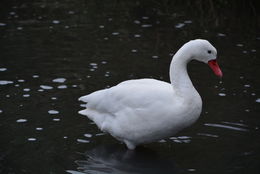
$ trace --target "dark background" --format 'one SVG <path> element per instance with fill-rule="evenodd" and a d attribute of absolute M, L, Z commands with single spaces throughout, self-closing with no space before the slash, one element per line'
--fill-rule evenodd
<path fill-rule="evenodd" d="M 260 137 L 259 132 L 260 120 L 259 116 L 260 94 L 259 78 L 260 72 L 259 45 L 260 40 L 259 25 L 259 8 L 258 1 L 228 1 L 224 0 L 186 1 L 177 0 L 173 1 L 127 1 L 105 0 L 100 1 L 82 0 L 63 0 L 57 1 L 45 0 L 29 1 L 21 0 L 13 1 L 1 0 L 0 5 L 0 173 L 51 173 L 67 173 L 79 174 L 75 171 L 86 173 L 213 173 L 232 173 L 241 174 L 245 173 L 256 174 L 260 173 Z M 208 39 L 218 49 L 218 61 L 224 73 L 223 80 L 218 79 L 206 65 L 193 61 L 189 65 L 189 72 L 193 83 L 203 98 L 203 111 L 198 122 L 169 139 L 149 144 L 139 148 L 134 152 L 130 152 L 121 144 L 108 135 L 103 135 L 87 118 L 76 114 L 82 108 L 77 100 L 80 96 L 100 89 L 115 85 L 123 80 L 149 77 L 169 81 L 169 64 L 173 55 L 185 42 L 198 38 Z M 67 80 L 62 83 L 52 82 L 57 78 L 63 78 Z M 49 114 L 49 110 L 57 110 L 59 114 Z M 83 135 L 91 133 L 92 137 L 87 137 Z M 45 84 L 53 89 L 46 89 Z M 19 123 L 18 119 L 26 119 Z"/>

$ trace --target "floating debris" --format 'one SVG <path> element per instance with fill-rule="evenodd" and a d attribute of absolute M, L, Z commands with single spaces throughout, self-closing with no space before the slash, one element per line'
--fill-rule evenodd
<path fill-rule="evenodd" d="M 61 89 L 66 89 L 67 87 L 67 85 L 60 85 L 56 88 Z"/>
<path fill-rule="evenodd" d="M 113 32 L 112 35 L 116 36 L 120 34 L 119 32 Z"/>
<path fill-rule="evenodd" d="M 17 30 L 23 30 L 23 27 L 17 27 Z"/>
<path fill-rule="evenodd" d="M 185 20 L 184 23 L 187 24 L 191 24 L 193 22 L 190 20 Z"/>
<path fill-rule="evenodd" d="M 31 77 L 35 78 L 39 78 L 39 75 L 34 75 Z"/>
<path fill-rule="evenodd" d="M 59 24 L 61 22 L 58 20 L 53 20 L 52 23 L 55 24 Z"/>
<path fill-rule="evenodd" d="M 218 93 L 219 96 L 226 96 L 226 94 L 224 93 Z"/>
<path fill-rule="evenodd" d="M 59 111 L 55 110 L 49 110 L 48 113 L 51 114 L 59 114 Z"/>
<path fill-rule="evenodd" d="M 18 123 L 22 123 L 27 122 L 27 119 L 19 119 L 15 121 Z"/>
<path fill-rule="evenodd" d="M 0 68 L 0 71 L 6 71 L 8 69 L 6 68 Z"/>
<path fill-rule="evenodd" d="M 29 88 L 25 88 L 24 87 L 23 91 L 27 92 L 31 90 Z"/>
<path fill-rule="evenodd" d="M 40 88 L 47 90 L 53 89 L 53 87 L 52 86 L 44 85 L 40 85 Z"/>
<path fill-rule="evenodd" d="M 30 94 L 23 94 L 23 97 L 30 97 Z"/>
<path fill-rule="evenodd" d="M 4 85 L 11 84 L 14 82 L 12 81 L 4 80 L 0 80 L 0 85 Z"/>
<path fill-rule="evenodd" d="M 179 29 L 185 26 L 185 24 L 183 23 L 177 23 L 179 24 L 175 25 L 175 28 Z"/>
<path fill-rule="evenodd" d="M 71 10 L 67 12 L 69 13 L 67 14 L 75 14 L 75 12 Z"/>
<path fill-rule="evenodd" d="M 92 137 L 92 134 L 84 134 L 85 137 L 90 138 Z"/>
<path fill-rule="evenodd" d="M 17 81 L 22 83 L 26 81 L 23 79 L 20 79 Z"/>
<path fill-rule="evenodd" d="M 140 24 L 141 22 L 138 20 L 134 20 L 135 25 L 136 24 Z"/>
<path fill-rule="evenodd" d="M 140 38 L 142 36 L 139 34 L 135 34 L 134 37 L 136 38 Z"/>
<path fill-rule="evenodd" d="M 40 131 L 44 129 L 40 127 L 36 127 L 38 128 L 34 128 L 38 131 Z"/>
<path fill-rule="evenodd" d="M 6 26 L 6 24 L 4 23 L 0 23 L 0 27 Z"/>
<path fill-rule="evenodd" d="M 187 171 L 191 172 L 195 172 L 196 170 L 197 169 L 189 168 L 191 169 L 187 169 Z"/>
<path fill-rule="evenodd" d="M 220 37 L 225 37 L 226 35 L 227 34 L 219 33 L 216 35 Z"/>
<path fill-rule="evenodd" d="M 27 139 L 29 141 L 36 141 L 37 139 L 32 137 Z"/>
<path fill-rule="evenodd" d="M 152 24 L 144 24 L 140 26 L 143 28 L 148 28 L 152 27 Z"/>
<path fill-rule="evenodd" d="M 67 80 L 64 78 L 58 78 L 51 80 L 56 83 L 63 83 Z"/>

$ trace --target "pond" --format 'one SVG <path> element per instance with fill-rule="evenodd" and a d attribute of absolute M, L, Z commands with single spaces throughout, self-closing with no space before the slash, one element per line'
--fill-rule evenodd
<path fill-rule="evenodd" d="M 255 174 L 260 173 L 260 77 L 259 47 L 260 43 L 259 18 L 254 1 L 242 1 L 236 2 L 220 1 L 216 2 L 208 1 L 185 2 L 179 1 L 132 1 L 126 2 L 105 0 L 101 1 L 82 0 L 50 1 L 40 0 L 36 1 L 2 1 L 0 16 L 0 167 L 0 173 L 26 174 L 35 173 L 69 173 L 73 174 L 116 173 L 142 174 L 161 173 L 234 173 L 238 174 L 246 173 Z M 169 82 L 169 64 L 174 53 L 186 42 L 198 38 L 208 39 L 218 49 L 218 61 L 225 76 L 221 79 L 215 77 L 212 71 L 202 63 L 190 62 L 188 69 L 193 83 L 203 99 L 203 109 L 199 120 L 192 126 L 167 139 L 141 146 L 134 151 L 128 151 L 125 146 L 109 135 L 102 133 L 88 118 L 77 114 L 85 105 L 78 101 L 78 97 L 100 89 L 107 88 L 129 79 L 146 78 L 154 78 Z"/>

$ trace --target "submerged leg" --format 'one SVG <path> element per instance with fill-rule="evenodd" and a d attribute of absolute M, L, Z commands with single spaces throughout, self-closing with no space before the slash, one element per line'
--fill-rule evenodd
<path fill-rule="evenodd" d="M 136 145 L 132 143 L 127 140 L 124 140 L 124 142 L 126 145 L 128 149 L 133 150 L 135 149 Z"/>

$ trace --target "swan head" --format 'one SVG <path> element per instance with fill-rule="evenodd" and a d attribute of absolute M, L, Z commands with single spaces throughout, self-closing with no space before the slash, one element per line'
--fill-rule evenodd
<path fill-rule="evenodd" d="M 221 70 L 217 62 L 217 52 L 216 48 L 209 43 L 209 41 L 201 39 L 195 39 L 197 40 L 192 40 L 187 43 L 187 46 L 190 51 L 191 55 L 190 55 L 192 60 L 196 60 L 208 64 L 215 74 L 216 75 L 220 77 L 224 76 L 223 75 Z"/>

